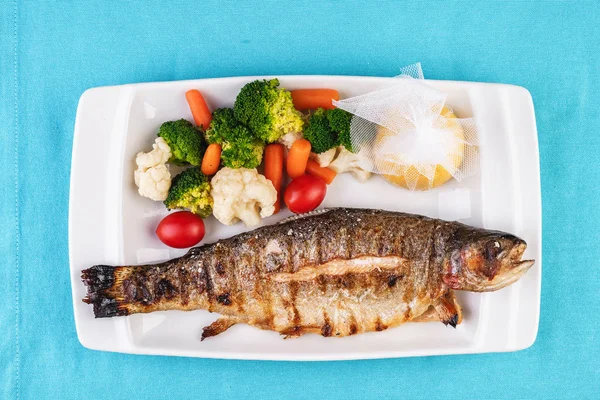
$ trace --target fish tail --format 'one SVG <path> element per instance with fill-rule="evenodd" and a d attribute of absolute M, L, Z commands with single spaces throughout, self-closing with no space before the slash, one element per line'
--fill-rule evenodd
<path fill-rule="evenodd" d="M 124 301 L 114 294 L 114 290 L 115 284 L 119 281 L 118 272 L 123 267 L 115 267 L 104 265 L 97 265 L 82 271 L 82 280 L 87 287 L 88 292 L 83 301 L 88 304 L 92 304 L 96 318 L 130 315 L 130 313 Z"/>

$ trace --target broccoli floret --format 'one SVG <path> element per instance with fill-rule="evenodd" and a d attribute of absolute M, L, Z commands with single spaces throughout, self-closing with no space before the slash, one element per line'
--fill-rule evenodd
<path fill-rule="evenodd" d="M 175 164 L 180 165 L 190 164 L 196 166 L 201 164 L 204 153 L 206 149 L 206 145 L 202 137 L 201 132 L 188 121 L 184 119 L 166 122 L 162 124 L 159 130 L 158 136 L 163 138 L 170 148 L 172 155 L 169 161 Z"/>
<path fill-rule="evenodd" d="M 318 154 L 322 153 L 332 148 L 337 146 L 337 136 L 331 129 L 326 110 L 319 108 L 310 116 L 308 125 L 304 131 L 304 138 L 310 142 L 312 147 L 312 151 Z"/>
<path fill-rule="evenodd" d="M 205 137 L 209 144 L 215 143 L 220 144 L 229 139 L 226 139 L 234 127 L 240 125 L 234 117 L 233 109 L 227 108 L 221 108 L 213 111 L 212 118 L 209 128 L 205 133 Z"/>
<path fill-rule="evenodd" d="M 234 106 L 235 117 L 241 122 L 248 126 L 253 133 L 260 139 L 268 143 L 276 142 L 283 135 L 290 132 L 298 132 L 302 130 L 303 122 L 300 112 L 294 108 L 290 92 L 280 88 L 278 79 L 259 80 L 248 83 L 241 90 L 236 99 Z"/>
<path fill-rule="evenodd" d="M 327 112 L 327 117 L 331 130 L 337 134 L 337 141 L 338 145 L 344 146 L 348 151 L 353 152 L 351 140 L 350 135 L 350 126 L 353 115 L 342 109 L 336 108 Z"/>
<path fill-rule="evenodd" d="M 259 166 L 262 160 L 264 148 L 264 142 L 257 140 L 240 140 L 235 142 L 227 142 L 222 145 L 222 151 L 221 156 L 223 165 L 230 168 L 255 168 Z"/>
<path fill-rule="evenodd" d="M 188 209 L 192 212 L 199 215 L 203 218 L 207 217 L 212 214 L 213 200 L 210 194 L 211 187 L 207 177 L 198 168 L 192 167 L 182 172 L 173 179 L 167 198 L 164 203 L 168 209 Z"/>
<path fill-rule="evenodd" d="M 224 166 L 232 168 L 255 168 L 261 164 L 264 147 L 264 142 L 257 138 L 252 133 L 248 128 L 235 119 L 234 113 L 232 109 L 218 109 L 213 112 L 213 118 L 211 122 L 210 127 L 206 132 L 206 138 L 209 143 L 216 143 L 222 146 L 221 160 Z"/>
<path fill-rule="evenodd" d="M 350 137 L 350 125 L 352 117 L 350 113 L 338 108 L 330 110 L 319 108 L 309 117 L 308 125 L 304 131 L 304 136 L 311 144 L 313 152 L 320 154 L 338 146 L 343 146 L 348 150 L 352 152 L 352 145 Z"/>

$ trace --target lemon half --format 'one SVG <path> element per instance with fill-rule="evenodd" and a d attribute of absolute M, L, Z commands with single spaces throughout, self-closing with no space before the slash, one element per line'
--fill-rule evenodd
<path fill-rule="evenodd" d="M 420 173 L 416 165 L 412 164 L 403 164 L 399 157 L 397 162 L 393 160 L 380 163 L 382 169 L 393 172 L 381 175 L 389 182 L 400 187 L 409 188 L 406 180 L 413 180 L 417 174 L 415 190 L 420 190 L 422 191 L 437 187 L 447 182 L 452 178 L 452 174 L 448 171 L 440 164 L 431 165 L 432 170 L 435 166 L 434 178 L 431 181 L 424 175 Z M 455 147 L 448 149 L 448 156 L 453 163 L 456 170 L 461 166 L 464 156 L 464 131 L 458 122 L 454 121 L 457 117 L 448 107 L 444 106 L 440 114 L 446 118 L 445 127 L 457 138 Z M 379 130 L 376 140 L 380 143 L 389 135 L 394 134 L 384 128 Z"/>

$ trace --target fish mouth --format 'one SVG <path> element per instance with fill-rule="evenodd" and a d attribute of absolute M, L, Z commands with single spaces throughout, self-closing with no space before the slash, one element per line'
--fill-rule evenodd
<path fill-rule="evenodd" d="M 536 260 L 524 260 L 511 263 L 509 268 L 508 268 L 502 273 L 498 275 L 497 279 L 494 279 L 490 285 L 486 285 L 483 291 L 493 291 L 501 289 L 512 284 L 521 278 L 534 264 Z"/>
<path fill-rule="evenodd" d="M 532 267 L 534 265 L 535 261 L 536 260 L 523 260 L 513 265 L 513 269 L 524 269 L 525 271 Z"/>

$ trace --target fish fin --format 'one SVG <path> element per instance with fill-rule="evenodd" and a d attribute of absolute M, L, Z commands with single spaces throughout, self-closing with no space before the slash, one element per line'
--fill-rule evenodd
<path fill-rule="evenodd" d="M 209 337 L 215 336 L 225 331 L 235 324 L 239 322 L 237 318 L 225 316 L 223 316 L 218 318 L 218 319 L 208 326 L 204 327 L 202 332 L 201 341 Z"/>
<path fill-rule="evenodd" d="M 311 217 L 329 212 L 334 210 L 334 208 L 325 208 L 323 209 L 319 209 L 311 211 L 301 214 L 296 214 L 283 219 L 277 224 L 283 224 L 294 221 L 304 218 L 309 217 Z"/>
<path fill-rule="evenodd" d="M 450 325 L 455 328 L 459 324 L 462 322 L 462 309 L 458 304 L 454 295 L 453 291 L 449 290 L 434 306 L 437 314 L 440 321 L 446 325 Z"/>
<path fill-rule="evenodd" d="M 437 313 L 436 309 L 433 307 L 429 307 L 424 313 L 412 319 L 411 322 L 437 322 L 440 320 Z"/>

